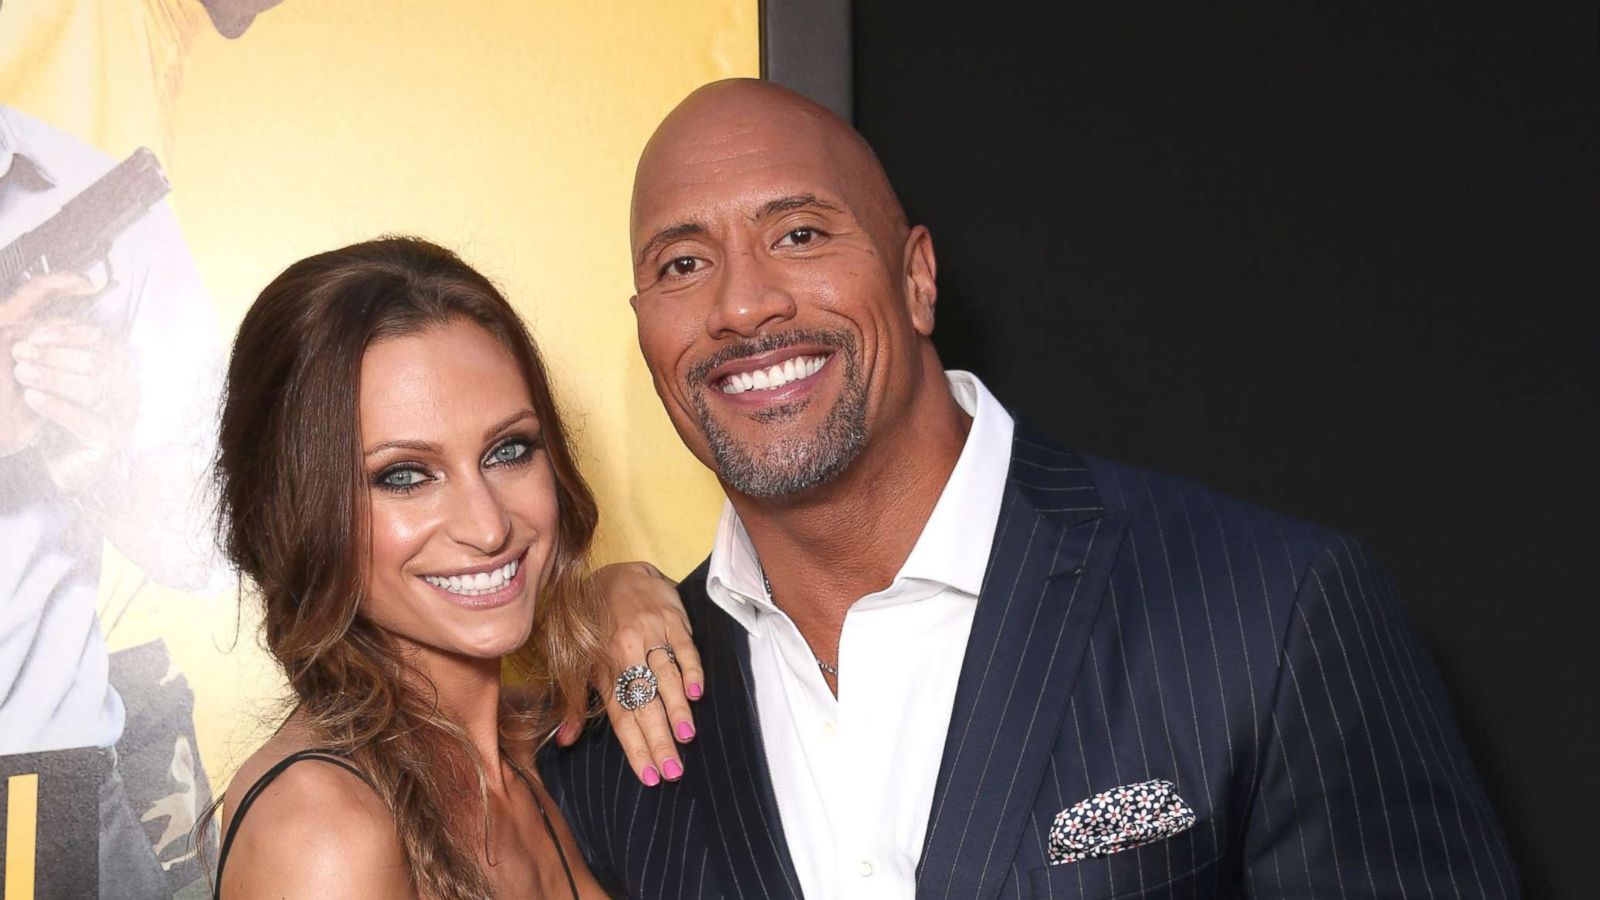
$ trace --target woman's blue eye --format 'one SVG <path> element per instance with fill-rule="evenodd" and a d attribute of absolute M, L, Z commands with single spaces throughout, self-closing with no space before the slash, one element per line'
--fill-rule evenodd
<path fill-rule="evenodd" d="M 413 488 L 421 484 L 426 478 L 424 473 L 415 469 L 396 469 L 385 473 L 382 477 L 382 483 L 388 487 L 403 489 Z"/>
<path fill-rule="evenodd" d="M 507 464 L 514 463 L 522 459 L 531 452 L 531 446 L 525 441 L 511 441 L 500 445 L 491 451 L 489 459 L 493 464 Z"/>

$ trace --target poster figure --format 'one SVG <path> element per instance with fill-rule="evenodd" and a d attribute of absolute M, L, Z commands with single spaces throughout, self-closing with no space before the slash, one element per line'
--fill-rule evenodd
<path fill-rule="evenodd" d="M 99 874 L 102 896 L 164 897 L 200 876 L 186 832 L 211 795 L 194 743 L 191 694 L 158 641 L 111 656 L 96 611 L 102 556 L 107 541 L 155 583 L 195 591 L 219 583 L 204 473 L 211 457 L 221 342 L 213 311 L 172 212 L 163 201 L 164 182 L 153 154 L 137 154 L 125 167 L 69 135 L 8 106 L 0 105 L 0 756 L 103 747 L 106 774 L 99 788 Z M 141 169 L 145 191 L 105 192 L 103 177 L 115 167 L 121 174 Z M 103 194 L 94 203 L 73 203 L 98 185 Z"/>
<path fill-rule="evenodd" d="M 229 39 L 241 37 L 259 14 L 282 0 L 3 0 L 0 4 L 0 101 L 29 111 L 82 140 L 107 151 L 124 154 L 141 145 L 150 147 L 164 161 L 171 154 L 174 109 L 188 75 L 193 44 L 210 29 Z"/>

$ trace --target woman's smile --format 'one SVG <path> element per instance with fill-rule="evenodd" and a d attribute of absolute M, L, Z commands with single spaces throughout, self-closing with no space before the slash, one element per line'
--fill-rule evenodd
<path fill-rule="evenodd" d="M 470 609 L 490 609 L 508 604 L 520 596 L 528 582 L 523 564 L 526 554 L 526 549 L 504 564 L 465 568 L 451 573 L 420 575 L 419 579 L 452 602 Z"/>

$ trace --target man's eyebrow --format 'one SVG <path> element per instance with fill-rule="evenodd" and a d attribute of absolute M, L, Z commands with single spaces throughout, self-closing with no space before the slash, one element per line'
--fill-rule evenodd
<path fill-rule="evenodd" d="M 809 193 L 776 198 L 762 205 L 751 217 L 752 222 L 783 212 L 806 208 L 815 208 L 835 212 L 844 212 L 840 208 Z"/>
<path fill-rule="evenodd" d="M 636 268 L 643 267 L 647 258 L 661 246 L 676 240 L 693 235 L 705 234 L 707 230 L 704 225 L 693 222 L 682 222 L 659 230 L 643 245 L 636 258 Z"/>
<path fill-rule="evenodd" d="M 834 212 L 844 212 L 841 208 L 810 193 L 778 197 L 765 203 L 750 216 L 751 221 L 758 221 L 776 214 L 804 208 L 812 208 Z M 704 225 L 694 222 L 683 222 L 657 230 L 641 248 L 635 259 L 635 268 L 642 268 L 649 256 L 663 245 L 684 237 L 706 234 L 708 230 Z"/>

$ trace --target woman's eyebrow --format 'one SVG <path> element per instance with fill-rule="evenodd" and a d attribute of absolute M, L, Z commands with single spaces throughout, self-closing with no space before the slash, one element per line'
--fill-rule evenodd
<path fill-rule="evenodd" d="M 370 457 L 388 449 L 407 449 L 419 452 L 432 453 L 440 453 L 440 448 L 436 445 L 425 441 L 401 439 L 381 443 L 366 451 L 363 457 Z"/>
<path fill-rule="evenodd" d="M 512 426 L 528 418 L 538 419 L 536 413 L 530 409 L 524 409 L 513 414 L 487 430 L 484 437 L 485 442 L 489 441 Z"/>
<path fill-rule="evenodd" d="M 409 439 L 398 439 L 380 443 L 365 451 L 364 457 L 370 457 L 386 450 L 395 449 L 404 449 L 426 453 L 439 453 L 443 450 L 436 444 L 425 441 Z M 486 431 L 484 438 L 486 442 L 525 419 L 537 419 L 536 413 L 530 409 L 523 409 L 498 422 Z"/>

